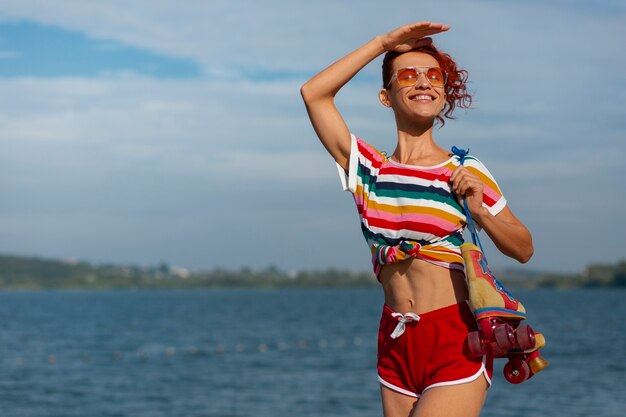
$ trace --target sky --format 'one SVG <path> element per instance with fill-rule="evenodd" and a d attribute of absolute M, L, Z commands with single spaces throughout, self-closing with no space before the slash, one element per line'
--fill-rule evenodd
<path fill-rule="evenodd" d="M 154 265 L 162 262 L 195 270 L 279 267 L 286 270 L 338 268 L 369 271 L 370 259 L 351 195 L 341 190 L 335 166 L 313 133 L 298 88 L 318 71 L 378 35 L 411 21 L 433 21 L 452 25 L 451 31 L 435 36 L 435 43 L 469 71 L 474 108 L 456 112 L 457 118 L 434 132 L 440 146 L 469 148 L 494 174 L 513 211 L 532 231 L 536 254 L 524 268 L 545 271 L 579 272 L 592 263 L 613 263 L 626 258 L 626 194 L 623 180 L 626 161 L 626 56 L 622 45 L 626 35 L 626 4 L 622 1 L 488 1 L 322 1 L 118 0 L 1 0 L 0 5 L 0 253 L 87 261 Z M 395 129 L 392 114 L 378 103 L 380 58 L 372 62 L 338 94 L 337 104 L 352 131 L 381 150 L 394 151 Z M 494 268 L 519 266 L 487 243 L 487 257 Z"/>

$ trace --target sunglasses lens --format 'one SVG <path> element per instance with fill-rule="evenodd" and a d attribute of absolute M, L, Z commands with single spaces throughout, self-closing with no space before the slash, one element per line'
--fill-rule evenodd
<path fill-rule="evenodd" d="M 404 68 L 397 71 L 397 81 L 400 86 L 413 86 L 416 82 L 418 77 L 418 73 L 415 69 L 411 68 Z"/>
<path fill-rule="evenodd" d="M 441 69 L 439 68 L 429 68 L 426 74 L 429 81 L 433 86 L 443 86 L 445 82 L 445 78 L 443 73 Z"/>
<path fill-rule="evenodd" d="M 432 86 L 437 87 L 445 86 L 445 74 L 441 69 L 436 67 L 430 68 L 409 68 L 404 68 L 397 71 L 396 76 L 399 86 L 403 87 L 415 85 L 418 81 L 419 75 L 424 74 Z"/>

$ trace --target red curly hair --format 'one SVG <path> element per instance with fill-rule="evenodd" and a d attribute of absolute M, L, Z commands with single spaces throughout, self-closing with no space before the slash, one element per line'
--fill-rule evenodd
<path fill-rule="evenodd" d="M 470 108 L 472 101 L 472 96 L 467 92 L 467 88 L 468 71 L 458 68 L 456 63 L 450 55 L 439 50 L 432 44 L 412 49 L 410 52 L 420 52 L 430 55 L 436 59 L 442 69 L 447 75 L 447 79 L 445 87 L 446 99 L 446 104 L 442 112 L 445 117 L 449 119 L 454 119 L 452 114 L 457 105 L 462 108 Z M 393 75 L 392 70 L 392 63 L 394 59 L 403 54 L 402 52 L 390 51 L 385 54 L 383 61 L 382 68 L 383 88 L 387 88 Z M 443 126 L 446 122 L 441 115 L 437 115 L 437 119 Z"/>

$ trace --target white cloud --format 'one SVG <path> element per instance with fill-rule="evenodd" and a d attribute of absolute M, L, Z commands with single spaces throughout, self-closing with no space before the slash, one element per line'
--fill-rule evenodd
<path fill-rule="evenodd" d="M 0 12 L 5 18 L 26 19 L 83 32 L 92 37 L 119 42 L 199 62 L 211 77 L 183 80 L 165 80 L 112 72 L 95 78 L 13 78 L 0 80 L 0 174 L 2 250 L 116 260 L 167 261 L 194 267 L 276 264 L 289 267 L 334 265 L 366 268 L 368 252 L 361 240 L 351 197 L 340 191 L 332 161 L 316 141 L 297 90 L 305 75 L 278 81 L 252 81 L 232 76 L 242 67 L 265 70 L 292 70 L 310 75 L 379 32 L 405 22 L 408 1 L 390 8 L 379 2 L 363 2 L 359 8 L 348 2 L 318 2 L 301 5 L 286 2 L 122 1 L 45 2 L 22 0 L 3 0 Z M 517 4 L 485 2 L 455 2 L 444 10 L 438 2 L 419 2 L 423 17 L 448 19 L 454 30 L 440 37 L 441 45 L 449 50 L 470 70 L 477 106 L 434 133 L 444 146 L 470 147 L 496 174 L 517 214 L 535 228 L 535 241 L 541 249 L 534 266 L 557 269 L 566 261 L 574 270 L 590 260 L 613 261 L 622 254 L 626 232 L 616 221 L 625 202 L 618 173 L 623 170 L 626 147 L 624 143 L 625 59 L 619 52 L 624 35 L 623 14 L 597 16 L 561 5 L 534 4 L 532 8 Z M 379 60 L 365 70 L 367 75 L 341 92 L 337 100 L 352 130 L 385 150 L 393 151 L 393 117 L 377 101 Z M 584 232 L 612 244 L 586 248 L 583 256 L 573 257 L 564 242 L 573 242 Z M 249 249 L 239 254 L 242 240 Z"/>
<path fill-rule="evenodd" d="M 209 74 L 228 73 L 238 66 L 302 70 L 319 67 L 333 60 L 377 34 L 411 20 L 406 11 L 415 7 L 414 1 L 395 2 L 393 7 L 375 1 L 353 2 L 320 1 L 316 2 L 292 2 L 284 0 L 257 2 L 250 0 L 222 1 L 189 0 L 184 2 L 143 0 L 128 2 L 120 0 L 100 1 L 96 0 L 70 1 L 4 0 L 0 6 L 0 16 L 15 19 L 26 19 L 79 31 L 95 38 L 113 40 L 176 57 L 189 58 L 199 62 Z M 558 59 L 569 56 L 580 65 L 580 52 L 610 59 L 625 32 L 623 13 L 594 15 L 593 11 L 581 10 L 562 4 L 536 2 L 532 5 L 512 3 L 495 5 L 488 1 L 465 2 L 461 1 L 448 2 L 444 10 L 439 1 L 420 1 L 418 18 L 440 21 L 453 24 L 453 30 L 440 38 L 442 43 L 485 74 L 488 69 L 515 66 L 535 75 L 541 58 Z M 605 38 L 604 33 L 613 33 L 615 37 Z M 603 10 L 599 4 L 594 10 Z M 494 57 L 484 61 L 485 56 Z"/>
<path fill-rule="evenodd" d="M 0 60 L 6 60 L 19 58 L 21 55 L 20 53 L 16 51 L 4 50 L 0 50 Z"/>
<path fill-rule="evenodd" d="M 1 228 L 7 237 L 0 250 L 44 253 L 51 255 L 126 260 L 129 253 L 145 262 L 157 262 L 170 251 L 169 258 L 197 267 L 210 267 L 221 259 L 229 259 L 229 249 L 219 243 L 236 239 L 231 224 L 237 224 L 237 230 L 259 231 L 263 240 L 283 227 L 272 226 L 288 218 L 293 224 L 282 229 L 285 233 L 296 224 L 302 210 L 292 198 L 302 198 L 310 194 L 310 186 L 321 181 L 336 185 L 334 170 L 330 159 L 315 142 L 295 85 L 287 83 L 225 85 L 203 80 L 169 81 L 132 77 L 116 79 L 87 79 L 81 78 L 0 80 L 0 126 L 0 143 L 4 150 L 0 158 L 0 189 L 4 197 L 0 206 L 3 216 Z M 259 249 L 249 264 L 264 265 L 269 254 Z M 150 241 L 139 250 L 137 242 L 143 239 Z M 201 254 L 208 251 L 216 255 L 208 258 Z M 102 251 L 94 255 L 90 250 L 97 247 Z M 96 236 L 100 243 L 88 242 Z M 320 174 L 320 165 L 328 169 Z M 295 209 L 281 210 L 277 206 Z"/>

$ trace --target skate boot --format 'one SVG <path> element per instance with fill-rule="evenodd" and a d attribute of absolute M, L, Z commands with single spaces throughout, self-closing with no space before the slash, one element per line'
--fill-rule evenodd
<path fill-rule="evenodd" d="M 548 366 L 548 362 L 539 354 L 539 349 L 545 345 L 545 339 L 542 334 L 536 332 L 527 324 L 520 324 L 526 317 L 526 312 L 522 304 L 512 296 L 491 272 L 479 247 L 469 242 L 460 246 L 465 265 L 466 278 L 469 291 L 469 301 L 470 307 L 476 319 L 479 329 L 468 334 L 468 347 L 471 354 L 475 356 L 482 356 L 489 352 L 496 358 L 508 358 L 509 362 L 505 365 L 504 372 L 506 380 L 515 384 L 523 382 Z"/>

